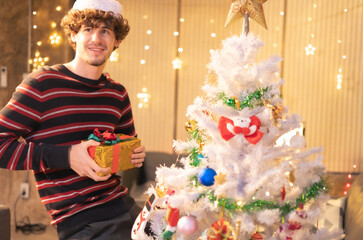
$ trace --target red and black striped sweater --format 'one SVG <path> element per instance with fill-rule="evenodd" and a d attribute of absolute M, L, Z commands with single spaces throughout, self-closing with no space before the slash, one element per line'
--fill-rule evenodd
<path fill-rule="evenodd" d="M 12 98 L 0 113 L 0 167 L 12 170 L 19 170 L 32 169 L 35 175 L 36 184 L 41 200 L 52 219 L 52 224 L 57 224 L 67 220 L 72 219 L 81 214 L 81 221 L 95 220 L 108 218 L 102 215 L 115 216 L 124 211 L 126 206 L 121 206 L 123 196 L 128 190 L 120 185 L 120 178 L 116 175 L 103 182 L 97 182 L 87 177 L 81 177 L 71 169 L 68 160 L 68 153 L 71 145 L 79 143 L 97 128 L 103 131 L 107 130 L 135 136 L 134 123 L 130 103 L 126 89 L 120 84 L 115 82 L 105 75 L 101 76 L 99 80 L 93 80 L 81 77 L 71 72 L 63 65 L 58 65 L 51 67 L 46 67 L 31 74 L 18 86 Z M 26 143 L 18 141 L 20 136 L 25 139 Z M 118 204 L 120 208 L 116 209 L 114 204 Z"/>

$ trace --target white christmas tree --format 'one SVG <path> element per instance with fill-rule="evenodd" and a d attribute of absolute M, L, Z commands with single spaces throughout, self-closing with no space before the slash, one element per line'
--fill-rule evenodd
<path fill-rule="evenodd" d="M 341 229 L 331 232 L 315 227 L 323 205 L 329 198 L 323 177 L 325 168 L 322 162 L 321 148 L 306 149 L 304 136 L 295 131 L 302 126 L 299 117 L 295 115 L 289 116 L 280 96 L 280 88 L 283 82 L 277 75 L 280 58 L 275 56 L 261 63 L 255 63 L 255 57 L 263 44 L 257 37 L 245 30 L 240 36 L 233 36 L 223 41 L 223 46 L 221 50 L 212 51 L 208 77 L 202 89 L 205 94 L 196 98 L 193 104 L 188 107 L 186 128 L 190 138 L 186 141 L 174 140 L 174 149 L 179 153 L 183 153 L 185 157 L 178 159 L 178 164 L 170 167 L 160 166 L 156 172 L 156 185 L 148 190 L 149 196 L 144 208 L 135 223 L 132 234 L 132 239 L 206 239 L 210 240 L 265 239 L 307 239 L 311 240 L 338 239 L 342 237 Z M 291 139 L 280 142 L 282 136 L 292 131 L 296 133 Z"/>

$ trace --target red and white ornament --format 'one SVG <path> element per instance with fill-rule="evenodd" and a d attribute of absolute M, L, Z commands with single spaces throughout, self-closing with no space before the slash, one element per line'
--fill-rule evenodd
<path fill-rule="evenodd" d="M 261 120 L 256 116 L 254 115 L 248 118 L 242 117 L 238 117 L 228 118 L 224 116 L 220 117 L 218 127 L 220 131 L 222 138 L 227 141 L 235 136 L 240 134 L 244 135 L 246 140 L 252 144 L 256 144 L 261 139 L 264 134 L 263 132 L 259 131 L 261 124 Z"/>

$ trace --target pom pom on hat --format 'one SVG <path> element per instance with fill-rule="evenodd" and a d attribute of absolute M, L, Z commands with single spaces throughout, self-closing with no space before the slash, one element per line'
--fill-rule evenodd
<path fill-rule="evenodd" d="M 100 10 L 106 12 L 112 12 L 116 15 L 122 15 L 122 7 L 120 3 L 116 0 L 78 0 L 73 4 L 73 9 L 81 10 L 81 11 L 85 9 L 93 9 Z"/>

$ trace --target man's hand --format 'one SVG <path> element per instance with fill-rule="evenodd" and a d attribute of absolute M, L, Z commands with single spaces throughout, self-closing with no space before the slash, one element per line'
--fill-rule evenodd
<path fill-rule="evenodd" d="M 104 176 L 100 176 L 95 172 L 107 174 L 111 172 L 111 168 L 101 168 L 90 156 L 88 152 L 88 148 L 92 146 L 98 146 L 100 143 L 93 140 L 89 140 L 72 146 L 70 150 L 69 161 L 71 169 L 75 171 L 79 175 L 83 177 L 88 177 L 96 181 L 104 181 L 110 178 L 111 174 Z"/>
<path fill-rule="evenodd" d="M 134 154 L 131 155 L 131 162 L 135 165 L 133 166 L 140 168 L 143 164 L 145 156 L 146 158 L 145 148 L 144 146 L 140 146 L 140 147 L 134 149 Z"/>

